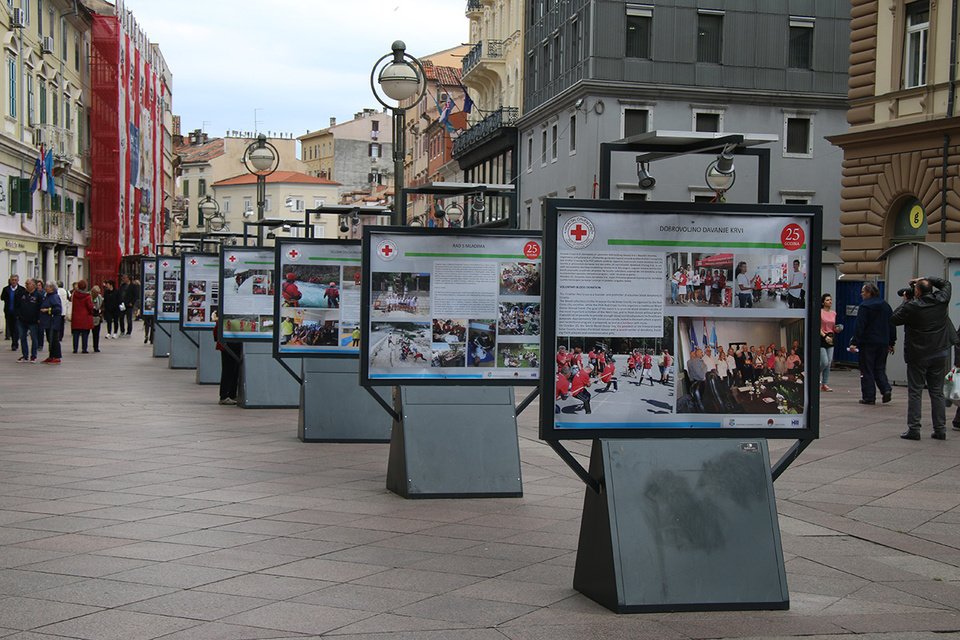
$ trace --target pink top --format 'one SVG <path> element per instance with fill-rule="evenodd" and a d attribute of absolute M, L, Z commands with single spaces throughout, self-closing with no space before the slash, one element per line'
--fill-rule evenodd
<path fill-rule="evenodd" d="M 827 311 L 822 308 L 820 312 L 821 324 L 820 332 L 824 334 L 835 332 L 836 316 L 837 315 L 836 311 Z"/>

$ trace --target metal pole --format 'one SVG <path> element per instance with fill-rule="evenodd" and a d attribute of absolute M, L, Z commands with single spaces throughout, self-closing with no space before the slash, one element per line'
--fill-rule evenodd
<path fill-rule="evenodd" d="M 406 225 L 406 199 L 403 193 L 404 179 L 405 137 L 404 133 L 405 115 L 405 108 L 393 108 L 394 163 L 395 201 L 394 211 L 390 221 L 394 225 Z"/>
<path fill-rule="evenodd" d="M 262 223 L 264 219 L 265 197 L 265 185 L 266 177 L 257 173 L 256 178 L 257 204 L 258 208 L 258 222 L 257 241 L 257 246 L 262 248 L 264 241 L 264 228 Z"/>

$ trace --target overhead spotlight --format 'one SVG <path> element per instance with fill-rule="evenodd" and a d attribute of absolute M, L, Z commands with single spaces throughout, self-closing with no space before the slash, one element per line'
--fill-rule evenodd
<path fill-rule="evenodd" d="M 341 233 L 345 233 L 349 232 L 349 227 L 347 221 L 347 215 L 339 215 L 339 230 Z"/>
<path fill-rule="evenodd" d="M 287 224 L 283 224 L 285 225 L 282 225 L 282 230 L 287 233 L 289 233 L 291 230 L 291 225 Z"/>
<path fill-rule="evenodd" d="M 253 210 L 245 210 L 242 215 L 247 218 L 252 217 L 254 214 Z"/>
<path fill-rule="evenodd" d="M 575 102 L 574 109 L 577 110 L 581 110 L 583 107 L 585 102 L 584 98 L 580 98 Z"/>
<path fill-rule="evenodd" d="M 353 227 L 357 227 L 360 223 L 360 209 L 356 207 L 352 209 L 350 217 L 350 223 Z"/>
<path fill-rule="evenodd" d="M 440 201 L 434 201 L 434 218 L 438 220 L 442 220 L 445 215 L 445 210 Z"/>
<path fill-rule="evenodd" d="M 705 180 L 707 185 L 712 189 L 718 191 L 725 191 L 731 188 L 735 181 L 736 176 L 734 164 L 734 151 L 737 144 L 727 144 L 715 160 L 708 165 L 705 174 Z"/>
<path fill-rule="evenodd" d="M 410 221 L 408 226 L 413 227 L 422 227 L 423 223 L 419 216 L 413 217 Z"/>
<path fill-rule="evenodd" d="M 638 184 L 641 189 L 648 190 L 653 188 L 656 183 L 656 179 L 649 173 L 649 163 L 641 162 L 639 155 L 637 161 Z"/>

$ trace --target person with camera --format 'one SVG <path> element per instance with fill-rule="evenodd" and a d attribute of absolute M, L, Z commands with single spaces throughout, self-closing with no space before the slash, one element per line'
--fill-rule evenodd
<path fill-rule="evenodd" d="M 890 322 L 892 310 L 889 304 L 880 297 L 879 289 L 874 282 L 866 282 L 861 289 L 862 302 L 858 308 L 854 330 L 850 343 L 850 350 L 858 354 L 858 361 L 861 377 L 861 395 L 860 404 L 872 405 L 876 403 L 876 392 L 879 387 L 884 404 L 892 400 L 892 389 L 886 374 L 886 362 L 888 355 L 894 352 L 896 340 L 896 329 Z"/>
<path fill-rule="evenodd" d="M 926 385 L 931 403 L 931 413 L 934 439 L 945 440 L 945 403 L 943 395 L 943 385 L 947 367 L 947 357 L 952 346 L 960 340 L 948 316 L 949 304 L 951 297 L 951 284 L 946 280 L 935 277 L 911 279 L 908 288 L 901 289 L 896 293 L 903 298 L 903 303 L 893 312 L 891 321 L 894 326 L 903 325 L 905 333 L 904 342 L 904 357 L 907 367 L 908 396 L 907 431 L 901 434 L 901 438 L 919 441 L 923 389 Z"/>

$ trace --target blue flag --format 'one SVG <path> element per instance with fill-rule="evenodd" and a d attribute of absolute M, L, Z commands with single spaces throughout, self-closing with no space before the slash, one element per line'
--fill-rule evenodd
<path fill-rule="evenodd" d="M 48 150 L 46 154 L 44 172 L 47 178 L 46 185 L 48 194 L 52 197 L 56 195 L 55 182 L 53 174 L 53 161 L 52 150 Z"/>

